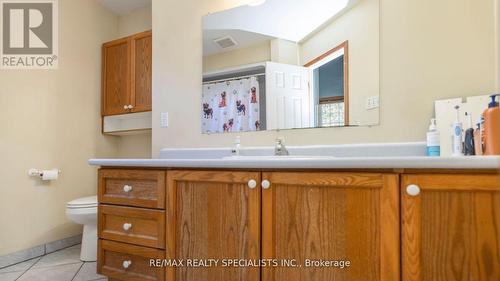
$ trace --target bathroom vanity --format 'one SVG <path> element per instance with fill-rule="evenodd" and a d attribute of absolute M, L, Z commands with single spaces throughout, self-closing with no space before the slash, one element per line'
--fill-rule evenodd
<path fill-rule="evenodd" d="M 500 280 L 500 157 L 439 158 L 405 155 L 397 151 L 420 150 L 421 143 L 404 149 L 398 145 L 378 147 L 313 148 L 317 155 L 298 156 L 303 148 L 290 148 L 291 156 L 266 156 L 266 151 L 257 149 L 244 151 L 240 157 L 227 157 L 227 150 L 179 150 L 163 151 L 161 159 L 91 159 L 90 164 L 99 165 L 98 272 L 109 277 L 124 280 L 381 280 Z M 184 265 L 153 267 L 150 259 L 184 260 Z M 191 267 L 185 264 L 189 260 L 219 260 L 219 266 Z M 343 269 L 334 262 L 329 264 L 324 261 L 350 261 Z M 235 261 L 237 266 L 222 267 L 222 261 Z M 389 156 L 373 156 L 391 151 Z M 366 156 L 354 155 L 361 150 Z"/>

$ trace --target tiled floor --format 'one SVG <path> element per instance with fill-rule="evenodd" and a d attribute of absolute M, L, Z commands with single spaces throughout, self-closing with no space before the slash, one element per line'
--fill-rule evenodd
<path fill-rule="evenodd" d="M 64 249 L 30 260 L 4 268 L 0 269 L 0 281 L 79 281 L 108 280 L 103 276 L 96 274 L 96 262 L 81 262 L 79 258 L 80 250 L 80 245 L 75 246 Z"/>

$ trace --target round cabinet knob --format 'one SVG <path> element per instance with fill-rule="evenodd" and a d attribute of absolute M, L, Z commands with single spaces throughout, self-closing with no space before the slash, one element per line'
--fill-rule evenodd
<path fill-rule="evenodd" d="M 252 189 L 256 187 L 257 186 L 257 182 L 254 180 L 252 179 L 248 181 L 248 187 Z"/>
<path fill-rule="evenodd" d="M 128 109 L 128 105 L 124 105 L 123 107 L 126 111 Z"/>
<path fill-rule="evenodd" d="M 128 105 L 128 109 L 132 109 L 134 107 L 132 105 Z"/>
<path fill-rule="evenodd" d="M 267 180 L 263 180 L 261 184 L 262 188 L 264 189 L 268 189 L 270 186 L 270 182 Z"/>
<path fill-rule="evenodd" d="M 130 267 L 132 263 L 130 260 L 125 260 L 127 261 L 123 261 L 122 265 L 124 269 L 126 269 Z"/>
<path fill-rule="evenodd" d="M 408 195 L 412 196 L 416 196 L 419 195 L 420 191 L 420 187 L 417 185 L 413 184 L 406 186 L 406 191 Z"/>
<path fill-rule="evenodd" d="M 126 192 L 128 192 L 132 191 L 132 186 L 128 185 L 124 185 L 123 187 L 123 191 Z"/>
<path fill-rule="evenodd" d="M 123 229 L 126 231 L 128 231 L 130 228 L 131 230 L 132 224 L 130 223 L 124 223 L 123 225 Z"/>

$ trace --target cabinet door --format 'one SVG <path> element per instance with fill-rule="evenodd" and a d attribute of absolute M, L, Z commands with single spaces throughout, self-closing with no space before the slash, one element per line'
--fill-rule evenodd
<path fill-rule="evenodd" d="M 152 63 L 152 31 L 146 31 L 132 36 L 131 41 L 132 52 L 131 67 L 132 72 L 131 77 L 131 94 L 132 112 L 151 111 L 151 99 Z"/>
<path fill-rule="evenodd" d="M 386 281 L 399 280 L 400 276 L 399 237 L 399 215 L 398 176 L 393 174 L 371 173 L 321 173 L 317 172 L 305 173 L 278 172 L 274 173 L 263 173 L 262 178 L 270 182 L 269 188 L 262 190 L 262 255 L 264 259 L 296 260 L 296 267 L 262 267 L 262 276 L 264 281 L 311 281 L 350 280 L 354 281 L 365 280 L 369 281 L 380 280 Z M 322 261 L 341 260 L 350 261 L 350 266 L 342 268 L 331 266 L 307 266 L 307 260 Z"/>
<path fill-rule="evenodd" d="M 500 280 L 500 174 L 495 174 L 420 174 L 416 175 L 404 175 L 402 179 L 402 233 L 403 281 L 419 281 L 423 280 L 444 281 L 496 281 Z"/>
<path fill-rule="evenodd" d="M 123 107 L 130 105 L 130 45 L 129 39 L 125 38 L 106 43 L 103 45 L 102 86 L 102 116 L 121 114 L 129 112 L 129 110 Z"/>
<path fill-rule="evenodd" d="M 207 171 L 168 171 L 167 176 L 167 204 L 166 217 L 167 239 L 167 259 L 220 259 L 218 266 L 206 267 L 193 267 L 183 266 L 167 268 L 167 280 L 186 281 L 252 281 L 260 279 L 260 269 L 256 267 L 221 267 L 222 259 L 232 259 L 259 260 L 260 254 L 260 188 L 249 183 L 260 183 L 260 173 L 253 172 Z"/>

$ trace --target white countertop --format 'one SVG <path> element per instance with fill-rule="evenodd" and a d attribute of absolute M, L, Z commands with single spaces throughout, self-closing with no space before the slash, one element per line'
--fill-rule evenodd
<path fill-rule="evenodd" d="M 285 156 L 272 157 L 275 147 L 245 147 L 240 150 L 241 157 L 231 157 L 230 148 L 202 148 L 162 149 L 159 159 L 90 159 L 89 164 L 98 166 L 131 167 L 193 168 L 220 168 L 283 169 L 394 169 L 398 168 L 433 169 L 500 169 L 500 156 L 471 156 L 449 157 L 425 157 L 425 142 L 409 143 L 358 144 L 340 145 L 302 146 L 292 146 L 288 147 L 291 157 Z"/>

